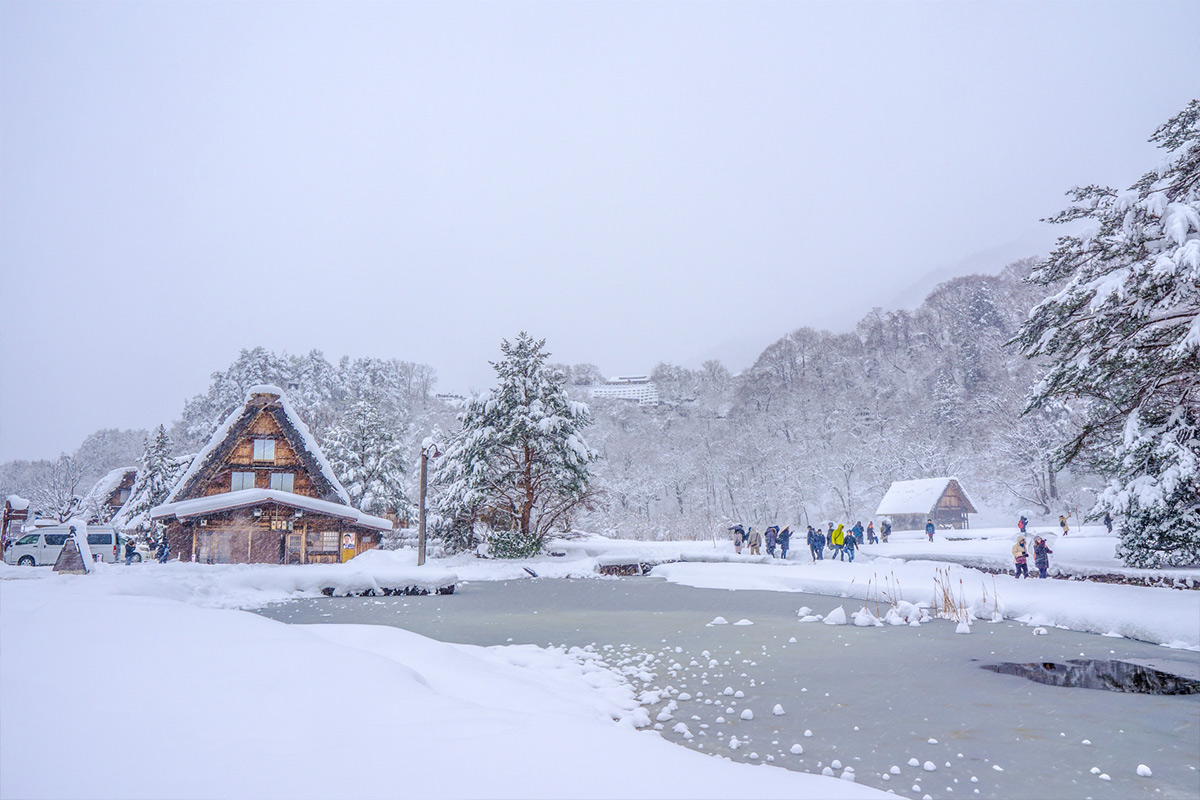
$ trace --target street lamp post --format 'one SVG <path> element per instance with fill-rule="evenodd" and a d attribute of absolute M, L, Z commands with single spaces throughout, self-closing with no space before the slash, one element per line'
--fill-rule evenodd
<path fill-rule="evenodd" d="M 421 451 L 420 462 L 419 520 L 418 557 L 418 566 L 424 565 L 426 558 L 426 500 L 427 478 L 427 463 L 429 457 L 436 457 L 441 454 L 432 439 L 427 438 L 423 444 Z"/>

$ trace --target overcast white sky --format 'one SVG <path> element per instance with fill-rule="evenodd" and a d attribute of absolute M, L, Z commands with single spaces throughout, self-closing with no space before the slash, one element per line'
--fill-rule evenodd
<path fill-rule="evenodd" d="M 1200 87 L 1200 3 L 462 3 L 6 3 L 0 4 L 0 460 L 56 456 L 99 427 L 146 427 L 171 420 L 243 346 L 397 358 L 433 364 L 446 391 L 486 388 L 500 339 L 524 329 L 547 338 L 555 361 L 597 363 L 607 374 L 646 372 L 661 360 L 687 364 L 720 353 L 738 370 L 766 344 L 800 325 L 847 330 L 870 306 L 887 306 L 931 273 L 988 252 L 997 260 L 1042 249 L 1055 233 L 1036 220 L 1059 209 L 1075 183 L 1129 184 L 1158 158 L 1146 138 Z"/>

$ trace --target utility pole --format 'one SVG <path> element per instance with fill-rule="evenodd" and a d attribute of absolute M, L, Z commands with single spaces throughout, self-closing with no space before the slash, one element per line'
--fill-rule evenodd
<path fill-rule="evenodd" d="M 426 558 L 426 501 L 427 479 L 427 463 L 430 456 L 436 457 L 440 455 L 437 445 L 428 437 L 423 443 L 421 451 L 420 462 L 419 520 L 418 557 L 418 566 L 424 565 Z"/>

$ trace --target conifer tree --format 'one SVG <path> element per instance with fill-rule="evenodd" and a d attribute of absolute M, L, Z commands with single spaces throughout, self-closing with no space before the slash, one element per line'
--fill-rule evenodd
<path fill-rule="evenodd" d="M 374 514 L 392 514 L 402 517 L 407 515 L 409 503 L 403 488 L 404 454 L 401 427 L 395 416 L 384 411 L 379 398 L 367 397 L 352 403 L 325 437 L 324 448 L 334 470 L 348 492 L 352 504 L 364 511 Z"/>
<path fill-rule="evenodd" d="M 437 482 L 443 490 L 440 507 L 447 517 L 484 521 L 492 531 L 492 551 L 499 556 L 520 557 L 538 553 L 550 531 L 568 528 L 573 512 L 589 499 L 589 466 L 599 455 L 584 440 L 581 433 L 591 422 L 587 405 L 567 398 L 565 373 L 548 365 L 544 342 L 521 332 L 514 342 L 502 341 L 502 359 L 492 364 L 499 381 L 494 389 L 468 401 L 459 416 L 461 428 L 437 463 Z"/>
<path fill-rule="evenodd" d="M 147 440 L 145 451 L 140 461 L 139 473 L 130 491 L 129 499 L 112 520 L 113 525 L 121 529 L 150 530 L 149 511 L 164 502 L 175 484 L 190 463 L 190 459 L 173 457 L 171 453 L 172 443 L 162 424 L 155 429 L 152 440 Z"/>
<path fill-rule="evenodd" d="M 1033 393 L 1029 408 L 1039 408 L 1060 398 L 1074 401 L 1082 419 L 1077 432 L 1058 449 L 1060 464 L 1077 459 L 1090 461 L 1110 478 L 1094 514 L 1109 510 L 1122 516 L 1120 554 L 1130 566 L 1200 564 L 1200 146 L 1200 100 L 1192 100 L 1186 108 L 1158 129 L 1150 139 L 1168 153 L 1163 161 L 1125 192 L 1094 185 L 1072 190 L 1073 204 L 1050 221 L 1060 223 L 1091 222 L 1086 232 L 1061 237 L 1050 257 L 1036 266 L 1028 280 L 1036 285 L 1062 287 L 1035 307 L 1016 339 L 1028 357 L 1046 359 L 1050 369 Z"/>

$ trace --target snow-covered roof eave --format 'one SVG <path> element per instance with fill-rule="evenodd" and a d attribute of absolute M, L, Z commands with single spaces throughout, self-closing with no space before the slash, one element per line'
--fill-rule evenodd
<path fill-rule="evenodd" d="M 288 507 L 329 515 L 366 527 L 382 531 L 391 531 L 394 525 L 388 519 L 371 515 L 349 506 L 278 490 L 264 489 L 247 489 L 176 502 L 170 502 L 154 507 L 149 513 L 152 520 L 159 520 L 173 517 L 183 519 L 266 503 L 274 503 Z"/>

